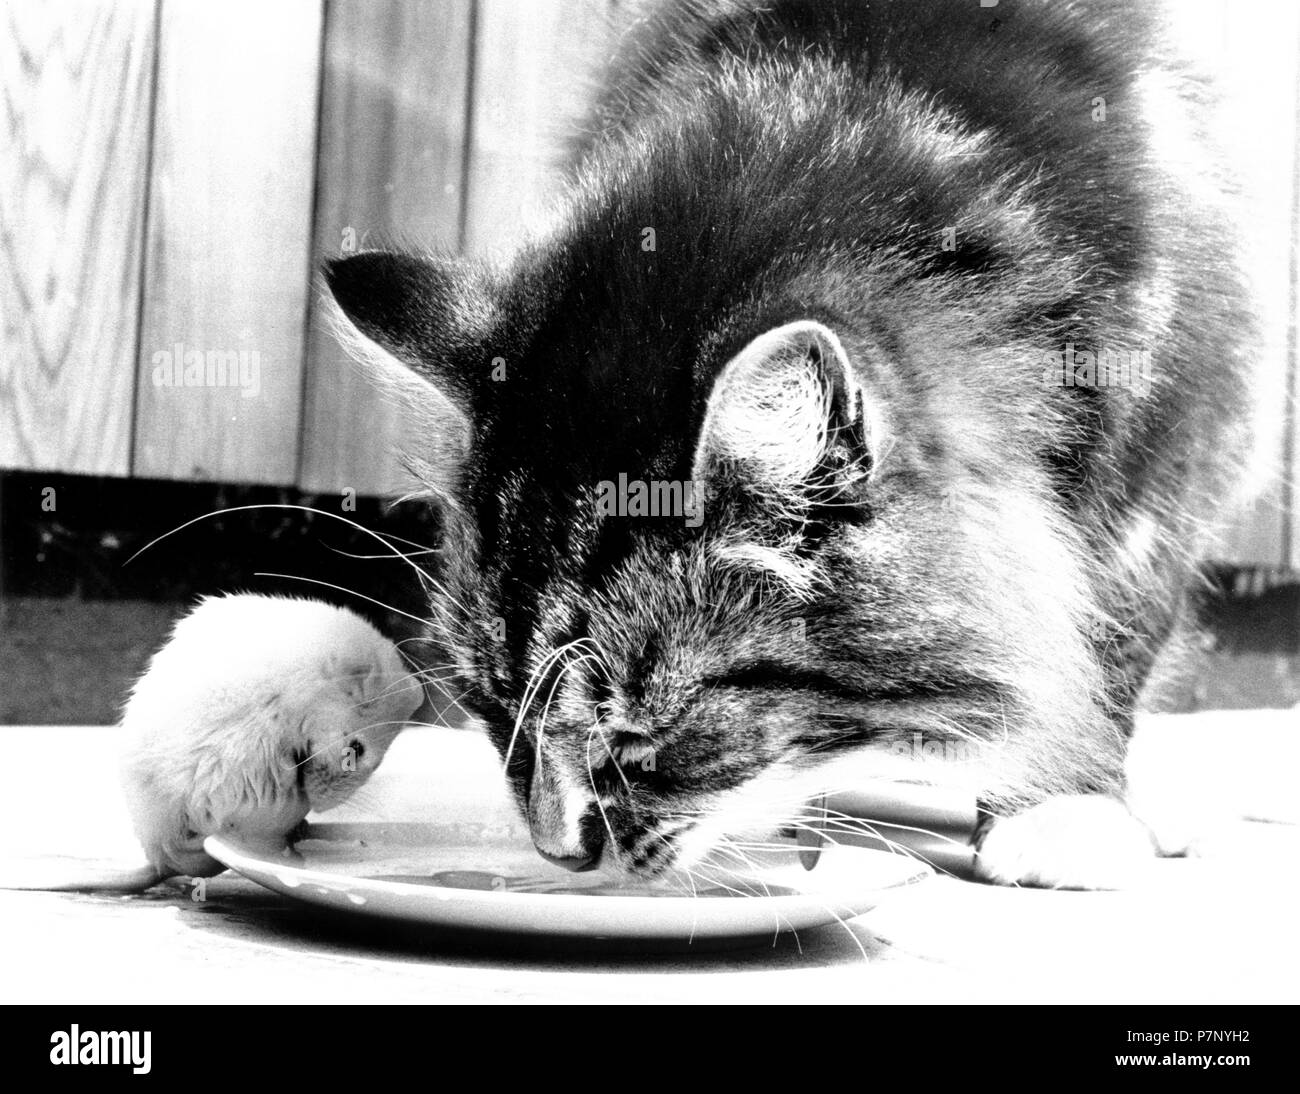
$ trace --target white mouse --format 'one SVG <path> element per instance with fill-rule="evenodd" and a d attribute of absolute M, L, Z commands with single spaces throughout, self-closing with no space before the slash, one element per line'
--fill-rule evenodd
<path fill-rule="evenodd" d="M 248 594 L 208 597 L 180 621 L 134 687 L 123 712 L 122 787 L 148 866 L 91 880 L 0 886 L 81 891 L 138 891 L 172 876 L 211 877 L 226 868 L 203 850 L 203 838 L 215 834 L 262 853 L 285 853 L 307 812 L 328 810 L 349 798 L 374 772 L 395 736 L 424 699 L 421 683 L 406 668 L 394 645 L 355 613 L 316 600 Z"/>

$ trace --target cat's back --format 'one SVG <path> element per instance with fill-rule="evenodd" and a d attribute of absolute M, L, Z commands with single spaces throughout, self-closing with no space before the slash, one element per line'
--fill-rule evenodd
<path fill-rule="evenodd" d="M 859 229 L 851 207 L 855 190 L 889 202 L 895 193 L 934 195 L 945 185 L 969 194 L 1001 186 L 1003 204 L 1018 191 L 1062 225 L 1060 235 L 1106 251 L 1119 266 L 1145 241 L 1134 237 L 1150 220 L 1157 189 L 1177 187 L 1191 162 L 1199 174 L 1216 173 L 1196 121 L 1205 88 L 1170 48 L 1162 2 L 1004 0 L 987 8 L 971 0 L 645 0 L 627 7 L 614 51 L 597 84 L 592 113 L 578 145 L 576 163 L 593 165 L 595 176 L 641 154 L 640 149 L 678 143 L 689 160 L 692 142 L 731 147 L 757 174 L 769 163 L 788 191 L 804 186 L 843 197 L 846 232 Z M 1217 181 L 1196 198 L 1224 188 Z"/>
<path fill-rule="evenodd" d="M 1188 418 L 1217 438 L 1236 416 L 1252 364 L 1254 326 L 1237 257 L 1239 209 L 1230 165 L 1213 138 L 1209 87 L 1171 44 L 1168 7 L 1160 0 L 1004 0 L 987 7 L 970 0 L 662 0 L 631 5 L 581 147 L 576 176 L 595 194 L 612 194 L 639 224 L 666 225 L 660 236 L 710 237 L 710 247 L 735 252 L 717 263 L 745 278 L 775 255 L 827 254 L 867 268 L 879 254 L 898 257 L 915 281 L 940 275 L 980 302 L 990 340 L 1005 336 L 995 309 L 1006 302 L 1005 328 L 1036 345 L 1163 346 L 1161 397 L 1179 405 L 1166 414 Z M 1208 417 L 1210 385 L 1224 413 Z M 1136 446 L 1152 441 L 1136 426 Z"/>
<path fill-rule="evenodd" d="M 622 7 L 613 31 L 617 44 L 598 82 L 595 133 L 634 128 L 640 120 L 663 107 L 664 96 L 713 81 L 737 66 L 783 65 L 791 73 L 801 65 L 825 60 L 852 72 L 862 84 L 895 82 L 948 99 L 973 121 L 1009 129 L 1033 114 L 1054 110 L 1053 129 L 1070 119 L 1060 115 L 1086 91 L 1091 96 L 1120 95 L 1146 68 L 1164 65 L 1170 57 L 1162 29 L 1165 11 L 1159 0 L 1005 0 L 987 7 L 970 0 L 640 0 Z"/>

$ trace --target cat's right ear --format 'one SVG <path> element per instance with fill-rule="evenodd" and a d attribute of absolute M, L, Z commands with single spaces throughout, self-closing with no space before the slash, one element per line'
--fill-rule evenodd
<path fill-rule="evenodd" d="M 751 341 L 721 369 L 708 400 L 694 458 L 693 479 L 718 486 L 730 481 L 743 485 L 749 493 L 798 508 L 808 496 L 847 490 L 867 475 L 878 461 L 882 430 L 842 341 L 831 329 L 813 320 L 800 320 L 768 331 Z"/>
<path fill-rule="evenodd" d="M 372 370 L 385 368 L 366 341 L 439 392 L 471 421 L 486 387 L 490 370 L 465 350 L 484 339 L 492 311 L 474 269 L 453 258 L 435 258 L 381 251 L 367 251 L 327 261 L 323 269 L 326 283 L 341 312 L 362 341 L 345 329 L 337 332 L 355 357 Z"/>

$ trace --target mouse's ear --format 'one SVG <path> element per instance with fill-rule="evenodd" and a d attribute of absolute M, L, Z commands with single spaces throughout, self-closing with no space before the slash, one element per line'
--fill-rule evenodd
<path fill-rule="evenodd" d="M 374 697 L 379 686 L 382 673 L 380 667 L 371 659 L 342 656 L 336 656 L 329 659 L 326 670 L 328 678 L 334 686 L 346 696 L 359 703 L 367 702 Z"/>
<path fill-rule="evenodd" d="M 381 251 L 365 251 L 325 262 L 324 279 L 346 322 L 335 324 L 337 334 L 354 356 L 377 375 L 378 382 L 402 385 L 402 376 L 394 374 L 393 363 L 403 366 L 416 378 L 435 389 L 471 421 L 490 384 L 493 358 L 480 350 L 491 326 L 492 309 L 482 276 L 472 265 L 453 257 L 423 256 Z"/>

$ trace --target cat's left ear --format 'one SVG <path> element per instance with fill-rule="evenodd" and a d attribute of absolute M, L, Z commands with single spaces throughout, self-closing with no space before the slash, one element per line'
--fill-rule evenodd
<path fill-rule="evenodd" d="M 454 257 L 430 257 L 380 251 L 367 251 L 328 261 L 323 269 L 327 286 L 347 320 L 367 341 L 437 390 L 471 421 L 490 377 L 490 364 L 464 351 L 482 338 L 492 310 L 474 268 Z M 365 365 L 374 366 L 373 355 L 353 337 L 349 348 Z"/>
<path fill-rule="evenodd" d="M 872 466 L 873 447 L 880 442 L 872 409 L 841 340 L 828 326 L 809 319 L 778 326 L 754 339 L 722 368 L 708 400 L 693 463 L 693 479 L 707 483 L 729 480 L 775 501 L 807 497 L 811 491 L 837 491 L 865 478 Z"/>

